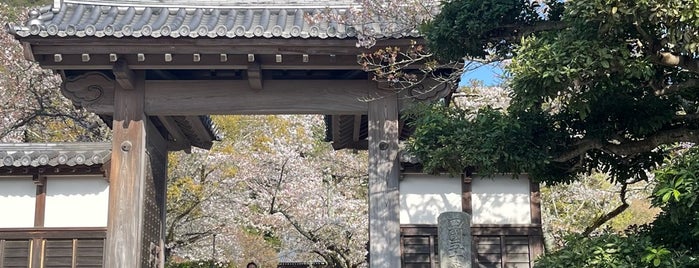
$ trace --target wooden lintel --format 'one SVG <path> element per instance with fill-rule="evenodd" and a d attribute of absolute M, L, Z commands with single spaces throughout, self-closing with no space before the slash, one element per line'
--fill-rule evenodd
<path fill-rule="evenodd" d="M 256 61 L 249 63 L 247 70 L 248 81 L 251 89 L 256 90 L 262 90 L 263 88 L 263 82 L 260 63 Z"/>
<path fill-rule="evenodd" d="M 131 90 L 135 89 L 135 75 L 134 71 L 130 69 L 127 62 L 123 59 L 118 59 L 115 63 L 112 69 L 117 83 L 124 89 Z"/>
<path fill-rule="evenodd" d="M 154 80 L 146 82 L 145 92 L 146 114 L 153 116 L 166 115 L 242 114 L 365 114 L 368 108 L 365 99 L 375 82 L 363 80 L 264 80 L 264 90 L 251 90 L 247 80 Z M 100 114 L 112 114 L 114 110 L 114 82 L 97 73 L 80 79 L 71 79 L 65 82 L 63 93 L 75 102 L 80 103 L 90 111 Z M 100 88 L 99 94 L 93 92 Z"/>

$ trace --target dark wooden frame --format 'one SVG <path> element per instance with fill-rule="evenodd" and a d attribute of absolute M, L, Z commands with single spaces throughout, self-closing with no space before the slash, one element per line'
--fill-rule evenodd
<path fill-rule="evenodd" d="M 27 260 L 29 268 L 41 268 L 45 266 L 45 261 L 48 257 L 46 253 L 48 249 L 47 244 L 53 241 L 63 241 L 68 240 L 72 243 L 69 257 L 71 258 L 71 267 L 76 267 L 76 261 L 79 257 L 77 244 L 83 241 L 95 240 L 104 242 L 107 231 L 107 227 L 89 228 L 82 227 L 80 228 L 46 228 L 41 227 L 37 228 L 0 228 L 0 268 L 4 268 L 5 254 L 5 246 L 7 241 L 28 241 L 28 253 Z M 101 248 L 104 250 L 104 243 Z M 100 256 L 95 256 L 101 258 Z"/>
<path fill-rule="evenodd" d="M 104 165 L 97 165 L 93 166 L 58 166 L 50 168 L 25 167 L 5 168 L 0 168 L 0 174 L 11 174 L 12 177 L 23 176 L 27 176 L 31 175 L 31 179 L 36 186 L 35 197 L 34 228 L 44 228 L 45 219 L 47 183 L 48 176 L 78 176 L 101 175 L 108 181 L 107 173 L 104 169 Z M 0 228 L 0 231 L 12 229 L 21 230 L 25 230 L 28 228 Z M 3 176 L 0 176 L 1 181 Z"/>
<path fill-rule="evenodd" d="M 475 242 L 478 237 L 497 237 L 501 240 L 500 248 L 501 252 L 506 252 L 506 246 L 505 242 L 508 237 L 527 237 L 529 246 L 529 253 L 530 267 L 532 267 L 534 261 L 539 255 L 543 253 L 543 234 L 541 221 L 540 194 L 540 187 L 538 183 L 530 179 L 529 187 L 530 201 L 531 224 L 475 224 L 471 226 L 471 231 L 474 238 L 474 243 L 472 243 L 472 264 L 477 265 L 478 262 L 476 254 L 478 249 Z M 439 254 L 434 248 L 437 242 L 437 225 L 427 224 L 401 224 L 401 264 L 404 265 L 405 261 L 404 257 L 406 253 L 403 238 L 407 236 L 428 236 L 430 243 L 426 246 L 433 250 L 430 254 L 430 267 L 437 267 Z M 472 212 L 472 176 L 463 173 L 461 177 L 462 201 L 462 211 L 471 214 Z M 501 254 L 501 259 L 500 263 L 504 266 L 507 262 L 507 254 Z"/>

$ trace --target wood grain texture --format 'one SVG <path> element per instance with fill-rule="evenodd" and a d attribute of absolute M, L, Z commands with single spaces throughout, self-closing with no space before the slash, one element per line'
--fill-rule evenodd
<path fill-rule="evenodd" d="M 34 227 L 43 227 L 45 220 L 46 196 L 46 184 L 47 180 L 46 176 L 36 173 L 32 175 L 34 183 L 36 186 L 36 193 L 34 223 Z"/>
<path fill-rule="evenodd" d="M 383 267 L 401 267 L 400 256 L 399 189 L 399 175 L 398 142 L 399 138 L 398 115 L 398 101 L 395 93 L 386 95 L 369 102 L 368 118 L 369 122 L 369 191 L 370 267 L 374 268 Z"/>
<path fill-rule="evenodd" d="M 541 199 L 540 186 L 538 182 L 536 182 L 530 178 L 530 206 L 532 224 L 535 225 L 541 226 L 542 224 Z M 534 260 L 544 253 L 544 243 L 543 234 L 538 235 L 533 235 L 529 237 L 529 244 L 531 249 L 529 253 L 530 254 L 529 258 L 533 266 Z"/>
<path fill-rule="evenodd" d="M 146 118 L 144 114 L 145 77 L 143 71 L 137 71 L 135 90 L 124 90 L 119 84 L 115 82 L 114 103 L 114 111 L 111 168 L 108 226 L 104 260 L 104 267 L 109 268 L 132 267 L 140 267 L 142 240 L 144 193 L 144 181 L 147 157 L 146 152 Z"/>
<path fill-rule="evenodd" d="M 473 267 L 532 267 L 535 254 L 531 254 L 536 250 L 536 245 L 531 240 L 541 236 L 541 227 L 532 225 L 513 225 L 509 226 L 495 225 L 472 227 L 472 261 Z M 439 267 L 439 259 L 435 256 L 438 248 L 432 243 L 438 239 L 437 226 L 428 224 L 410 225 L 411 224 L 401 225 L 401 233 L 402 259 L 403 267 Z"/>
<path fill-rule="evenodd" d="M 354 81 L 314 80 L 307 81 L 289 80 L 267 80 L 262 82 L 263 90 L 254 90 L 250 88 L 248 81 L 148 81 L 146 93 L 146 108 L 145 112 L 149 115 L 188 115 L 211 114 L 334 114 L 359 112 L 364 113 L 367 109 L 367 103 L 361 100 L 367 96 L 367 88 L 371 86 L 371 82 L 362 80 Z"/>
<path fill-rule="evenodd" d="M 362 100 L 368 96 L 367 89 L 372 87 L 373 82 L 364 80 L 350 80 L 346 81 L 328 80 L 266 80 L 261 82 L 263 86 L 262 90 L 253 90 L 247 80 L 222 81 L 218 80 L 166 80 L 162 81 L 146 81 L 144 113 L 152 116 L 170 115 L 237 114 L 364 114 L 367 110 L 367 102 Z M 114 81 L 102 81 L 107 84 L 100 87 L 103 91 L 99 102 L 93 102 L 85 106 L 88 110 L 101 114 L 112 114 L 116 108 L 115 90 L 111 86 Z M 65 88 L 78 88 L 66 83 Z M 79 88 L 87 89 L 90 87 L 83 86 Z"/>
<path fill-rule="evenodd" d="M 145 203 L 144 228 L 143 236 L 144 246 L 143 250 L 144 254 L 148 254 L 148 267 L 156 267 L 163 268 L 165 264 L 164 259 L 165 224 L 166 218 L 166 202 L 167 186 L 166 182 L 167 178 L 167 141 L 154 126 L 154 124 L 148 124 L 146 145 L 148 160 L 146 175 L 146 195 L 144 198 Z M 151 248 L 151 244 L 158 247 Z"/>
<path fill-rule="evenodd" d="M 120 88 L 131 90 L 135 88 L 135 73 L 130 69 L 126 60 L 122 58 L 117 61 L 114 65 L 112 70 L 116 81 L 122 87 Z"/>
<path fill-rule="evenodd" d="M 462 201 L 462 211 L 472 216 L 472 179 L 469 175 L 463 174 L 461 175 Z"/>

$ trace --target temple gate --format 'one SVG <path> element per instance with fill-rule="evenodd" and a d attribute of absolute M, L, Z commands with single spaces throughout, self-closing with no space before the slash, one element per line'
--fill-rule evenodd
<path fill-rule="evenodd" d="M 76 104 L 98 114 L 109 121 L 113 130 L 109 208 L 104 263 L 105 267 L 163 267 L 163 253 L 167 151 L 186 150 L 194 146 L 208 149 L 216 138 L 216 131 L 207 114 L 328 114 L 334 131 L 352 138 L 343 142 L 368 149 L 370 157 L 369 173 L 370 267 L 400 267 L 399 178 L 398 152 L 400 99 L 392 90 L 381 90 L 357 62 L 357 56 L 368 50 L 356 47 L 356 33 L 369 28 L 380 30 L 379 25 L 365 25 L 363 30 L 330 20 L 312 24 L 305 18 L 321 10 L 341 14 L 355 1 L 348 0 L 323 1 L 289 0 L 265 1 L 182 1 L 132 0 L 126 1 L 84 0 L 55 0 L 53 5 L 32 11 L 26 25 L 10 25 L 10 30 L 24 46 L 26 58 L 37 61 L 42 67 L 52 69 L 64 76 L 63 94 Z M 413 40 L 421 41 L 415 32 L 379 40 L 375 47 L 406 46 Z"/>

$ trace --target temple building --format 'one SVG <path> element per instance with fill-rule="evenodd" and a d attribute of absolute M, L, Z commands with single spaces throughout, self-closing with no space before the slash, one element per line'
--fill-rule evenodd
<path fill-rule="evenodd" d="M 244 114 L 325 114 L 329 140 L 336 149 L 365 149 L 369 151 L 369 267 L 438 267 L 436 216 L 443 211 L 464 211 L 472 214 L 474 267 L 529 267 L 542 251 L 538 185 L 525 176 L 516 181 L 508 177 L 482 178 L 468 174 L 458 177 L 427 175 L 401 166 L 399 140 L 410 134 L 398 114 L 412 100 L 439 100 L 458 86 L 450 83 L 434 91 L 393 91 L 382 86 L 357 63 L 358 56 L 372 50 L 357 45 L 357 36 L 368 32 L 377 38 L 375 47 L 408 47 L 412 42 L 425 43 L 416 30 L 384 34 L 381 22 L 350 26 L 328 15 L 318 22 L 307 19 L 322 12 L 342 16 L 357 3 L 350 0 L 209 0 L 195 1 L 173 0 L 54 0 L 53 4 L 31 11 L 27 21 L 7 27 L 24 48 L 25 57 L 59 73 L 63 77 L 62 93 L 75 104 L 99 115 L 112 127 L 112 144 L 12 145 L 0 148 L 4 172 L 0 179 L 0 211 L 18 216 L 0 218 L 0 267 L 164 267 L 164 231 L 167 152 L 210 147 L 218 137 L 209 115 Z M 92 206 L 84 211 L 70 211 L 70 207 L 90 201 Z"/>

